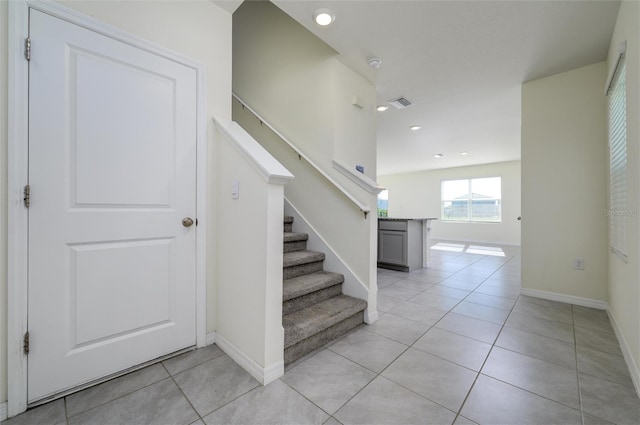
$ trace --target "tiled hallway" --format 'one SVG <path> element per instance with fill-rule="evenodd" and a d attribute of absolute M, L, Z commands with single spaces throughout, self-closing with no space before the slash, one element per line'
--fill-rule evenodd
<path fill-rule="evenodd" d="M 273 423 L 360 424 L 640 424 L 640 405 L 606 312 L 520 296 L 520 257 L 518 248 L 473 246 L 453 243 L 438 243 L 432 251 L 432 267 L 409 274 L 379 269 L 378 303 L 381 317 L 375 324 L 363 326 L 338 341 L 288 367 L 284 377 L 264 388 L 214 345 L 166 361 L 40 407 L 1 424 L 12 424 L 269 424 Z"/>

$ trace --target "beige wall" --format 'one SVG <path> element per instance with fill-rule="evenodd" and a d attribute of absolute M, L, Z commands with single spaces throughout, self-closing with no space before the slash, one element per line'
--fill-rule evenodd
<path fill-rule="evenodd" d="M 606 300 L 608 228 L 606 214 L 607 173 L 606 112 L 604 89 L 606 74 L 606 63 L 599 63 L 523 84 L 522 85 L 522 288 L 596 300 Z M 573 270 L 573 259 L 584 258 L 585 270 Z"/>
<path fill-rule="evenodd" d="M 173 50 L 206 66 L 206 82 L 207 118 L 215 117 L 231 119 L 231 14 L 207 0 L 185 1 L 151 1 L 60 1 L 66 6 Z M 7 181 L 7 132 L 6 128 L 7 112 L 6 90 L 7 84 L 7 1 L 0 1 L 0 199 L 0 292 L 2 296 L 0 322 L 0 402 L 6 401 L 7 392 L 6 371 L 6 330 L 7 324 L 6 301 L 7 279 L 6 271 Z M 212 300 L 208 300 L 208 331 L 215 330 L 215 318 Z M 208 272 L 207 284 L 210 293 L 215 292 L 212 274 Z M 209 167 L 211 176 L 214 165 L 210 160 Z M 209 141 L 213 140 L 210 124 Z M 211 208 L 209 222 L 213 219 Z"/>
<path fill-rule="evenodd" d="M 365 166 L 365 174 L 374 180 L 376 176 L 376 94 L 374 85 L 337 60 L 337 53 L 322 41 L 270 2 L 244 2 L 234 14 L 233 91 L 254 110 L 329 174 L 334 173 L 331 163 L 332 159 L 342 160 L 350 164 L 361 164 Z M 354 94 L 363 100 L 364 109 L 355 108 L 352 104 Z"/>
<path fill-rule="evenodd" d="M 366 175 L 375 181 L 376 175 L 376 109 L 376 93 L 373 85 L 334 58 L 333 71 L 333 123 L 334 128 L 333 137 L 333 144 L 334 148 L 333 159 L 340 160 L 353 167 L 357 164 L 364 166 Z M 358 109 L 352 105 L 354 96 L 358 96 L 359 100 L 363 103 L 363 109 Z"/>
<path fill-rule="evenodd" d="M 520 223 L 517 219 L 520 214 L 521 201 L 520 192 L 520 160 L 482 165 L 425 171 L 402 174 L 378 176 L 378 182 L 389 190 L 389 217 L 441 217 L 441 181 L 446 180 L 486 177 L 502 177 L 502 223 L 458 223 L 435 221 L 432 225 L 432 239 L 520 245 Z"/>
<path fill-rule="evenodd" d="M 242 4 L 233 14 L 233 91 L 254 110 L 288 139 L 293 141 L 308 156 L 323 163 L 333 158 L 332 64 L 336 52 L 270 2 L 250 1 Z"/>
<path fill-rule="evenodd" d="M 336 52 L 270 2 L 244 2 L 233 15 L 233 90 L 244 102 L 330 176 L 346 188 L 355 198 L 375 211 L 375 197 L 358 186 L 333 168 L 332 159 L 341 160 L 352 166 L 362 164 L 368 177 L 375 178 L 376 146 L 375 86 L 335 59 Z M 362 288 L 375 288 L 376 274 L 375 245 L 375 218 L 372 213 L 365 221 L 364 215 L 311 167 L 299 158 L 286 144 L 239 107 L 234 107 L 234 118 L 297 177 L 285 187 L 285 197 L 352 271 Z M 362 98 L 364 109 L 359 109 L 352 106 L 353 94 Z M 351 286 L 347 281 L 345 292 Z"/>
<path fill-rule="evenodd" d="M 609 297 L 610 313 L 619 330 L 618 335 L 636 387 L 640 391 L 640 261 L 640 126 L 638 118 L 640 114 L 640 36 L 639 32 L 640 22 L 640 4 L 636 1 L 626 1 L 621 4 L 613 37 L 611 42 L 607 64 L 608 70 L 612 69 L 617 59 L 618 47 L 622 41 L 627 41 L 626 56 L 627 78 L 627 190 L 628 208 L 631 214 L 627 216 L 627 237 L 628 259 L 625 263 L 615 254 L 609 253 Z"/>

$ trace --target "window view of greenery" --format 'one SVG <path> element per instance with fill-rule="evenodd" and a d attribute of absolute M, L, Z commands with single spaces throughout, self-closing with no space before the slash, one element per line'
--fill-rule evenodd
<path fill-rule="evenodd" d="M 441 195 L 442 207 L 441 216 L 443 221 L 486 222 L 501 222 L 501 177 L 491 177 L 489 178 L 484 178 L 442 181 L 441 190 Z"/>
<path fill-rule="evenodd" d="M 377 208 L 378 217 L 388 217 L 388 190 L 384 190 L 379 193 L 378 197 Z"/>

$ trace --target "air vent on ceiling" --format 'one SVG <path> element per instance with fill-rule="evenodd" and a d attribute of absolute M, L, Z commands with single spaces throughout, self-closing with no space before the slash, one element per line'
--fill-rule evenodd
<path fill-rule="evenodd" d="M 413 105 L 413 102 L 403 96 L 397 98 L 389 100 L 388 103 L 398 109 L 403 109 L 412 105 Z"/>

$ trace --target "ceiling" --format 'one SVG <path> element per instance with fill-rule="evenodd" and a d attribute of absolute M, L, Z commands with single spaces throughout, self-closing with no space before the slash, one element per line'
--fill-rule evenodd
<path fill-rule="evenodd" d="M 520 83 L 605 60 L 619 6 L 619 1 L 403 1 L 351 0 L 343 1 L 272 0 L 276 5 L 340 53 L 341 61 L 376 85 L 378 105 L 398 96 L 405 96 L 415 104 L 401 111 L 391 106 L 386 112 L 378 113 L 377 165 L 378 175 L 515 160 L 520 159 Z M 330 27 L 320 28 L 312 20 L 313 12 L 320 8 L 330 8 L 336 15 L 335 21 Z M 383 64 L 375 71 L 366 62 L 372 57 L 380 58 Z M 417 132 L 409 129 L 414 123 L 422 126 Z M 433 158 L 438 153 L 444 154 L 443 158 Z"/>

